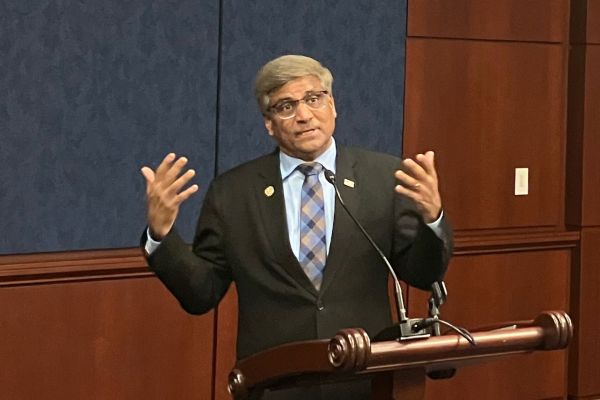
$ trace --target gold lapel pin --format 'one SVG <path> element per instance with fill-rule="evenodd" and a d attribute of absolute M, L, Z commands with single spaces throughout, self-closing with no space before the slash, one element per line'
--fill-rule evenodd
<path fill-rule="evenodd" d="M 347 186 L 351 188 L 354 188 L 355 186 L 355 182 L 351 180 L 347 179 L 344 179 L 343 183 L 346 187 Z"/>
<path fill-rule="evenodd" d="M 275 191 L 273 186 L 269 186 L 264 189 L 264 193 L 267 197 L 271 197 L 274 193 Z"/>

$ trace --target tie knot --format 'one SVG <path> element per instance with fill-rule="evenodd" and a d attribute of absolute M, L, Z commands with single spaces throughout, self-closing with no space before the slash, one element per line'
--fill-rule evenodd
<path fill-rule="evenodd" d="M 305 163 L 298 166 L 297 169 L 306 176 L 315 175 L 319 174 L 323 168 L 323 167 L 320 163 L 314 162 L 310 162 L 312 163 Z"/>

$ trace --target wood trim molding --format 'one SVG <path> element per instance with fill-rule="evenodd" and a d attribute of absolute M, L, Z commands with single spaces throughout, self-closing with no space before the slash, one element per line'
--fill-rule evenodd
<path fill-rule="evenodd" d="M 139 248 L 130 248 L 126 249 L 98 250 L 0 256 L 0 287 L 98 280 L 127 279 L 154 276 L 149 270 L 145 259 Z M 580 239 L 580 231 L 566 231 L 557 233 L 506 233 L 489 235 L 456 233 L 454 255 L 495 253 L 576 247 Z"/>
<path fill-rule="evenodd" d="M 139 248 L 124 249 L 79 251 L 20 255 L 10 255 L 0 256 L 0 287 L 80 281 L 119 279 L 144 277 L 154 275 L 149 270 L 145 259 Z"/>
<path fill-rule="evenodd" d="M 468 235 L 457 233 L 455 239 L 454 255 L 482 254 L 491 253 L 499 253 L 521 251 L 543 250 L 569 248 L 573 248 L 579 245 L 580 237 L 580 231 L 565 231 L 554 233 L 509 233 L 489 235 Z"/>

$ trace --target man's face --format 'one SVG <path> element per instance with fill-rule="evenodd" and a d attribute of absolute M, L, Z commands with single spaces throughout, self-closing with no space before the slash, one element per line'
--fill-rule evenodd
<path fill-rule="evenodd" d="M 336 113 L 333 96 L 326 95 L 324 108 L 316 109 L 311 108 L 301 101 L 297 106 L 294 117 L 287 119 L 281 119 L 274 113 L 270 113 L 265 118 L 265 125 L 269 133 L 277 142 L 282 151 L 291 156 L 307 161 L 312 161 L 325 151 L 331 142 L 335 127 Z M 317 93 L 324 90 L 320 81 L 316 76 L 308 75 L 290 81 L 275 91 L 270 96 L 270 104 L 275 105 L 288 100 L 299 100 L 311 93 Z"/>

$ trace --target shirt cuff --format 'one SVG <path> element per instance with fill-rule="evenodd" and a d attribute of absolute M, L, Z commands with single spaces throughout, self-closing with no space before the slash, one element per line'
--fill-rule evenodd
<path fill-rule="evenodd" d="M 427 223 L 427 226 L 431 229 L 438 238 L 442 239 L 443 233 L 442 229 L 440 227 L 441 221 L 443 217 L 444 214 L 443 209 L 440 213 L 440 215 L 437 220 L 431 223 Z"/>
<path fill-rule="evenodd" d="M 149 228 L 147 228 L 146 235 L 147 235 L 147 239 L 144 248 L 147 254 L 150 255 L 158 248 L 161 243 L 160 241 L 156 241 L 152 239 L 151 234 L 150 236 Z"/>

